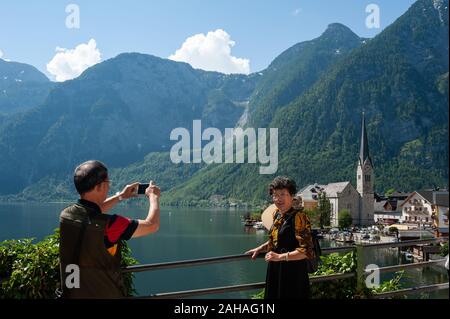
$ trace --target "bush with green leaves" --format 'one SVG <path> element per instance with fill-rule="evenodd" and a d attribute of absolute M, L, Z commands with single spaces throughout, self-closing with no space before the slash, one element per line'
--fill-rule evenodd
<path fill-rule="evenodd" d="M 371 289 L 372 294 L 389 292 L 398 290 L 402 288 L 401 280 L 404 275 L 404 271 L 403 270 L 395 273 L 395 276 L 390 280 L 386 281 L 382 283 L 377 287 Z M 396 299 L 400 298 L 401 299 L 405 297 L 403 296 L 398 296 L 396 297 L 391 297 Z"/>
<path fill-rule="evenodd" d="M 323 282 L 315 283 L 311 285 L 312 299 L 350 299 L 354 297 L 356 291 L 357 283 L 356 277 Z M 311 275 L 313 276 L 332 275 L 332 274 L 356 272 L 357 267 L 356 252 L 350 252 L 349 253 L 342 255 L 335 253 L 323 256 L 321 256 L 322 263 L 317 271 Z"/>
<path fill-rule="evenodd" d="M 0 294 L 1 298 L 28 299 L 54 298 L 56 289 L 60 287 L 59 254 L 59 233 L 54 233 L 56 234 L 46 237 L 43 241 L 33 244 L 34 239 L 29 239 L 11 240 L 0 243 L 0 275 L 1 279 Z"/>
<path fill-rule="evenodd" d="M 51 299 L 55 298 L 55 290 L 60 287 L 59 250 L 59 228 L 54 233 L 38 243 L 33 243 L 34 238 L 14 240 L 9 240 L 0 242 L 0 298 L 9 299 Z M 137 261 L 131 257 L 131 251 L 124 241 L 121 252 L 122 254 L 122 266 L 137 264 Z M 133 284 L 133 273 L 124 273 L 124 279 L 129 297 L 135 292 Z"/>
<path fill-rule="evenodd" d="M 446 243 L 442 244 L 441 248 L 440 253 L 441 256 L 446 257 L 449 253 L 449 244 L 448 242 L 444 242 Z"/>

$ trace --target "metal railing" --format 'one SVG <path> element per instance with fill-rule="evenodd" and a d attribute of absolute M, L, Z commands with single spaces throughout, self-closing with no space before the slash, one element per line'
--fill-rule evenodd
<path fill-rule="evenodd" d="M 188 290 L 176 292 L 160 293 L 148 296 L 132 298 L 135 299 L 170 299 L 190 297 L 206 295 L 211 294 L 218 294 L 252 290 L 261 289 L 265 287 L 265 282 L 257 282 L 259 283 L 242 284 L 229 286 L 209 288 L 202 289 Z M 315 276 L 310 278 L 310 282 L 313 283 L 335 280 L 351 278 L 355 276 L 355 273 L 345 273 L 343 274 L 338 274 L 319 276 Z"/>
<path fill-rule="evenodd" d="M 446 259 L 438 259 L 440 260 L 435 260 L 423 262 L 416 263 L 404 264 L 392 266 L 388 266 L 380 268 L 378 268 L 379 273 L 390 272 L 394 272 L 400 270 L 408 269 L 419 268 L 445 263 Z M 373 271 L 369 270 L 365 270 L 365 274 L 369 274 Z"/>
<path fill-rule="evenodd" d="M 241 254 L 237 255 L 233 255 L 207 258 L 188 260 L 171 262 L 162 263 L 146 264 L 129 266 L 123 269 L 123 272 L 139 272 L 156 270 L 177 268 L 195 266 L 235 261 L 243 260 L 247 260 L 251 257 L 247 254 Z M 345 252 L 354 250 L 356 248 L 353 246 L 348 246 L 344 247 L 322 248 L 322 254 L 327 254 L 337 252 Z M 264 256 L 261 254 L 257 257 L 260 258 Z"/>
<path fill-rule="evenodd" d="M 322 254 L 339 253 L 352 251 L 356 251 L 358 255 L 358 270 L 355 272 L 310 277 L 310 283 L 315 283 L 356 277 L 360 285 L 366 275 L 371 273 L 371 270 L 366 270 L 363 261 L 364 250 L 374 248 L 387 248 L 404 247 L 434 243 L 448 240 L 448 238 L 430 238 L 432 239 L 413 240 L 398 242 L 363 244 L 359 244 L 346 246 L 325 248 L 322 249 Z M 228 262 L 244 260 L 249 260 L 250 256 L 246 254 L 233 255 L 205 258 L 162 263 L 146 264 L 129 266 L 124 268 L 122 272 L 138 272 L 178 268 Z M 133 299 L 163 299 L 192 297 L 213 294 L 227 293 L 260 289 L 264 288 L 265 282 L 254 283 L 190 290 L 161 293 L 154 294 L 149 296 L 134 297 Z M 437 284 L 427 285 L 403 289 L 395 291 L 374 294 L 371 298 L 379 299 L 414 293 L 436 291 L 449 288 L 449 282 Z M 418 268 L 436 265 L 443 263 L 445 259 L 428 261 L 416 263 L 397 265 L 383 267 L 378 269 L 380 273 L 391 272 L 405 269 Z M 258 255 L 259 259 L 264 255 Z"/>

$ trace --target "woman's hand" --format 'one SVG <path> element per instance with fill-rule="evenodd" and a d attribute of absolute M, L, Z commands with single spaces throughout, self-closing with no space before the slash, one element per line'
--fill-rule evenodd
<path fill-rule="evenodd" d="M 282 254 L 278 254 L 272 251 L 269 251 L 265 256 L 265 261 L 267 262 L 272 261 L 277 262 L 282 260 Z"/>
<path fill-rule="evenodd" d="M 254 259 L 256 258 L 258 254 L 262 251 L 262 247 L 259 247 L 252 249 L 244 253 L 246 254 L 250 254 L 252 255 L 251 258 Z"/>

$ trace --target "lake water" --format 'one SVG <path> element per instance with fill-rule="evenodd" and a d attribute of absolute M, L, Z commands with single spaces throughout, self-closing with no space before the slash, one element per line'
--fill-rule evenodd
<path fill-rule="evenodd" d="M 146 237 L 133 239 L 129 241 L 134 257 L 141 263 L 155 263 L 240 254 L 264 242 L 268 238 L 265 232 L 247 228 L 242 225 L 241 218 L 247 211 L 236 209 L 166 208 L 161 208 L 161 226 L 159 232 Z M 262 258 L 254 261 L 248 260 L 166 270 L 149 271 L 135 274 L 135 286 L 139 295 L 143 296 L 157 293 L 261 282 L 265 280 L 266 264 Z M 0 204 L 0 240 L 34 237 L 41 240 L 59 226 L 59 213 L 67 204 Z M 405 282 L 406 286 L 444 282 L 448 281 L 446 271 L 441 267 L 407 270 Z M 378 249 L 369 254 L 370 262 L 382 266 L 408 262 L 401 257 L 399 261 L 396 249 Z M 147 207 L 134 205 L 132 206 L 116 206 L 111 212 L 134 218 L 144 218 L 147 213 Z M 241 292 L 215 295 L 210 295 L 204 298 L 246 298 L 258 291 Z M 448 298 L 448 289 L 430 294 L 430 298 Z M 382 280 L 389 279 L 393 275 L 383 274 Z M 324 242 L 323 246 L 329 245 Z"/>

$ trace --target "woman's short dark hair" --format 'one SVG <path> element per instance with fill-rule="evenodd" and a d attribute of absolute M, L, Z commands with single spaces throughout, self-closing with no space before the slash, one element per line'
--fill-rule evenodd
<path fill-rule="evenodd" d="M 74 181 L 75 187 L 77 191 L 80 195 L 87 192 L 91 191 L 97 185 L 107 180 L 108 176 L 108 171 L 106 167 L 102 162 L 94 160 L 90 160 L 81 164 L 75 169 L 74 174 Z"/>
<path fill-rule="evenodd" d="M 297 189 L 295 181 L 287 177 L 283 176 L 278 176 L 270 183 L 269 188 L 269 194 L 272 195 L 274 190 L 287 189 L 288 191 L 291 195 L 295 195 L 297 191 Z"/>

